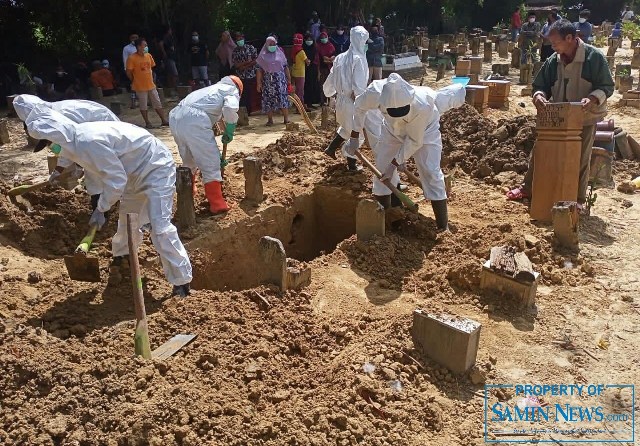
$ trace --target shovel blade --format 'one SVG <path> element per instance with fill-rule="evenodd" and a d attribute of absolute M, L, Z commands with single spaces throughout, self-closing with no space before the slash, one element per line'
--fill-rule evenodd
<path fill-rule="evenodd" d="M 72 256 L 65 256 L 64 261 L 69 275 L 72 280 L 87 282 L 100 282 L 99 260 L 95 257 L 90 257 L 83 254 L 77 254 Z"/>

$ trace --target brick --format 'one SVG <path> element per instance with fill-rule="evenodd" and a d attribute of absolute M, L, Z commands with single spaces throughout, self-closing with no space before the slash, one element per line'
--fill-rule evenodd
<path fill-rule="evenodd" d="M 535 280 L 532 282 L 520 281 L 492 270 L 490 267 L 490 261 L 483 263 L 480 279 L 480 288 L 499 292 L 514 298 L 517 302 L 519 307 L 524 308 L 532 308 L 535 304 L 535 298 L 537 290 L 537 284 L 539 280 L 539 273 L 534 272 Z"/>
<path fill-rule="evenodd" d="M 376 235 L 381 236 L 385 236 L 385 209 L 375 200 L 364 199 L 358 203 L 356 211 L 356 232 L 358 240 L 367 241 Z"/>
<path fill-rule="evenodd" d="M 262 167 L 261 160 L 255 157 L 247 157 L 243 159 L 243 171 L 245 179 L 245 198 L 255 202 L 262 202 L 264 196 L 262 180 Z"/>
<path fill-rule="evenodd" d="M 418 308 L 413 314 L 412 338 L 415 346 L 422 353 L 455 373 L 463 373 L 467 371 L 475 364 L 480 338 L 481 324 L 475 321 L 446 314 L 437 315 L 424 312 Z"/>

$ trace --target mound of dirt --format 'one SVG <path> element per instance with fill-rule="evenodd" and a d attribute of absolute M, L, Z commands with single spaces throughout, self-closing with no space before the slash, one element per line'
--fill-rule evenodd
<path fill-rule="evenodd" d="M 440 122 L 443 144 L 442 166 L 448 168 L 459 166 L 465 172 L 477 178 L 483 178 L 507 171 L 522 173 L 526 171 L 528 164 L 528 157 L 534 145 L 536 136 L 535 129 L 535 116 L 519 116 L 509 119 L 499 120 L 497 124 L 480 114 L 472 107 L 466 104 L 461 107 L 446 112 L 442 117 Z"/>

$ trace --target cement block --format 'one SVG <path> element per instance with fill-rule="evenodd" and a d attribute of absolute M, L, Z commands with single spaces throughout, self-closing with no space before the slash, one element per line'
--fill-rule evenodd
<path fill-rule="evenodd" d="M 243 159 L 243 169 L 245 180 L 245 198 L 256 202 L 260 202 L 263 200 L 264 194 L 262 182 L 262 165 L 260 159 L 253 157 L 247 157 Z"/>
<path fill-rule="evenodd" d="M 286 289 L 290 289 L 297 290 L 303 288 L 307 286 L 311 283 L 311 268 L 307 266 L 303 268 L 300 268 L 296 266 L 287 266 L 286 272 L 285 285 Z"/>
<path fill-rule="evenodd" d="M 494 271 L 490 267 L 490 261 L 483 263 L 480 279 L 480 288 L 500 292 L 515 298 L 521 308 L 529 308 L 535 306 L 535 298 L 537 290 L 537 286 L 539 279 L 539 273 L 534 272 L 535 280 L 532 282 L 522 282 Z"/>
<path fill-rule="evenodd" d="M 375 235 L 384 236 L 385 234 L 385 209 L 375 200 L 364 199 L 358 203 L 356 211 L 356 233 L 359 240 L 367 241 Z"/>
<path fill-rule="evenodd" d="M 279 239 L 272 237 L 266 236 L 261 238 L 259 242 L 260 254 L 263 264 L 263 270 L 266 282 L 272 283 L 279 287 L 282 291 L 286 290 L 286 283 L 287 257 L 282 243 Z"/>
<path fill-rule="evenodd" d="M 463 373 L 470 369 L 475 363 L 479 344 L 481 324 L 472 320 L 445 314 L 438 315 L 427 313 L 417 308 L 413 314 L 412 339 L 417 349 L 430 358 L 456 373 Z"/>

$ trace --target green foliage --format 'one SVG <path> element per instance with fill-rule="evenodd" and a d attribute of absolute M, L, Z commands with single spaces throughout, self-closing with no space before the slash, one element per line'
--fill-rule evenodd
<path fill-rule="evenodd" d="M 640 39 L 640 25 L 637 24 L 632 22 L 622 23 L 623 36 L 630 39 L 635 40 Z"/>

